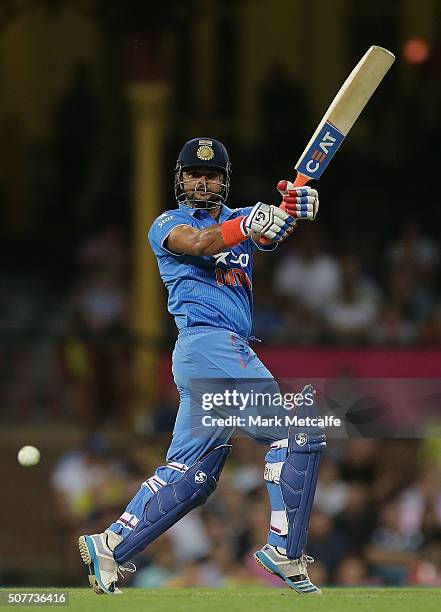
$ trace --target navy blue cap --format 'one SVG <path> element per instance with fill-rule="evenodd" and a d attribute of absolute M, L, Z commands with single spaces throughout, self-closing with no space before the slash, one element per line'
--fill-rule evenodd
<path fill-rule="evenodd" d="M 214 139 L 206 137 L 201 137 L 192 139 L 185 144 L 179 154 L 177 162 L 181 170 L 192 167 L 206 167 L 223 170 L 227 175 L 230 169 L 229 157 L 225 146 L 220 142 Z"/>

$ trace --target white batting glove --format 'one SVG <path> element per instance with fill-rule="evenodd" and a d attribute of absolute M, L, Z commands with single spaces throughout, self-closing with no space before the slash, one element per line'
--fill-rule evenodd
<path fill-rule="evenodd" d="M 259 202 L 253 208 L 250 213 L 243 221 L 245 231 L 249 234 L 257 234 L 265 237 L 271 240 L 278 241 L 284 240 L 292 231 L 296 222 L 294 218 L 290 216 L 287 212 L 278 207 Z"/>
<path fill-rule="evenodd" d="M 286 238 L 292 231 L 296 221 L 289 214 L 277 206 L 273 206 L 262 202 L 258 202 L 243 222 L 245 231 L 249 234 L 256 234 L 277 242 Z"/>
<path fill-rule="evenodd" d="M 283 197 L 284 208 L 290 216 L 296 219 L 301 219 L 314 220 L 319 210 L 319 200 L 317 191 L 308 186 L 300 187 L 294 187 L 293 183 L 287 180 L 280 180 L 277 185 L 277 189 Z"/>

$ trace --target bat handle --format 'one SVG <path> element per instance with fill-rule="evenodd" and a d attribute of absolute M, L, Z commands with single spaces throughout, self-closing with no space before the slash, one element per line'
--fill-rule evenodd
<path fill-rule="evenodd" d="M 309 177 L 304 175 L 300 173 L 298 173 L 294 182 L 294 186 L 297 187 L 301 187 L 307 184 L 307 183 L 310 179 Z M 259 240 L 262 244 L 266 244 L 270 243 L 270 239 L 266 238 L 267 237 L 263 237 Z M 283 201 L 280 205 L 280 208 L 285 209 Z"/>
<path fill-rule="evenodd" d="M 310 179 L 311 178 L 301 173 L 297 173 L 296 180 L 295 178 L 294 185 L 296 187 L 300 187 L 305 186 Z"/>

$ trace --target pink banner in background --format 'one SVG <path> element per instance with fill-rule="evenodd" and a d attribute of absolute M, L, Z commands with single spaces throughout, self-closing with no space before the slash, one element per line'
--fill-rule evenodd
<path fill-rule="evenodd" d="M 328 432 L 331 437 L 424 437 L 439 436 L 441 431 L 441 349 L 429 348 L 400 349 L 396 348 L 325 348 L 263 347 L 253 346 L 263 362 L 278 380 L 281 387 L 299 391 L 307 384 L 312 384 L 316 391 L 320 414 L 331 414 L 342 419 L 343 427 L 335 432 Z M 170 393 L 176 394 L 171 373 L 171 353 L 164 353 L 159 366 L 160 394 L 172 400 Z"/>
<path fill-rule="evenodd" d="M 324 348 L 264 347 L 260 350 L 258 346 L 256 351 L 264 363 L 276 377 L 297 377 L 330 378 L 338 376 L 347 371 L 354 377 L 363 378 L 441 378 L 441 348 L 332 348 Z"/>
<path fill-rule="evenodd" d="M 441 378 L 441 348 L 353 348 L 315 347 L 311 348 L 299 347 L 267 347 L 254 343 L 253 347 L 263 362 L 276 377 L 291 378 L 331 378 L 345 374 L 358 378 Z M 164 390 L 173 382 L 171 371 L 171 352 L 164 352 L 159 363 L 159 379 Z"/>

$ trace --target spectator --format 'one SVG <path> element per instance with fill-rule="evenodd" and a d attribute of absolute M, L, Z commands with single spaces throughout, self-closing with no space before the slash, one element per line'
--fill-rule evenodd
<path fill-rule="evenodd" d="M 56 507 L 59 511 L 59 523 L 69 528 L 74 527 L 86 521 L 94 520 L 106 513 L 124 497 L 123 475 L 123 466 L 111 457 L 109 444 L 106 439 L 98 435 L 93 435 L 87 439 L 83 447 L 69 451 L 60 458 L 54 469 L 51 480 L 52 485 L 56 498 Z"/>
<path fill-rule="evenodd" d="M 355 586 L 364 586 L 368 584 L 372 584 L 369 578 L 369 571 L 368 566 L 362 557 L 354 556 L 347 556 L 340 564 L 337 570 L 335 578 L 335 583 L 342 587 Z"/>
<path fill-rule="evenodd" d="M 403 532 L 419 536 L 423 533 L 425 520 L 429 511 L 433 513 L 431 529 L 433 532 L 437 529 L 441 534 L 441 471 L 436 465 L 426 464 L 424 469 L 420 470 L 411 485 L 402 491 L 397 501 L 398 513 L 398 524 Z"/>
<path fill-rule="evenodd" d="M 402 276 L 407 276 L 412 284 L 412 289 L 407 299 L 407 313 L 413 321 L 419 322 L 426 319 L 434 307 L 436 299 L 435 284 L 435 275 L 439 267 L 440 253 L 439 248 L 433 240 L 422 233 L 421 228 L 414 219 L 406 223 L 397 242 L 390 245 L 386 252 L 386 261 L 388 265 L 391 279 L 390 285 L 393 293 L 393 283 L 394 275 L 401 272 Z"/>
<path fill-rule="evenodd" d="M 380 514 L 379 526 L 373 533 L 370 545 L 367 549 L 367 557 L 374 567 L 374 575 L 381 579 L 386 585 L 400 585 L 405 583 L 410 569 L 417 559 L 416 551 L 423 541 L 419 534 L 406 533 L 402 531 L 397 523 L 398 507 L 396 503 L 389 503 L 381 509 Z"/>
<path fill-rule="evenodd" d="M 418 337 L 418 333 L 417 326 L 409 319 L 406 316 L 402 309 L 386 302 L 381 307 L 376 319 L 371 328 L 369 334 L 369 338 L 373 343 L 391 346 L 396 345 L 407 345 L 415 342 Z"/>
<path fill-rule="evenodd" d="M 133 578 L 132 586 L 136 588 L 155 588 L 166 587 L 177 577 L 177 571 L 176 560 L 173 553 L 173 547 L 169 539 L 168 534 L 164 534 L 164 536 L 154 542 L 136 558 L 138 570 Z"/>
<path fill-rule="evenodd" d="M 356 481 L 364 483 L 371 483 L 375 476 L 375 469 L 377 460 L 381 450 L 379 440 L 373 439 L 355 439 L 350 440 L 340 464 L 343 481 Z"/>
<path fill-rule="evenodd" d="M 80 448 L 69 450 L 61 456 L 55 466 L 50 479 L 53 499 L 53 507 L 56 514 L 54 528 L 59 545 L 65 579 L 76 581 L 82 580 L 82 573 L 78 563 L 77 550 L 71 545 L 78 538 L 81 529 L 86 528 L 92 532 L 96 531 L 102 523 L 108 522 L 126 497 L 125 474 L 123 465 L 111 455 L 108 441 L 100 435 L 92 435 Z"/>
<path fill-rule="evenodd" d="M 279 324 L 279 328 L 272 338 L 273 343 L 297 345 L 310 345 L 317 344 L 322 338 L 322 322 L 320 316 L 311 310 L 298 300 L 285 298 L 280 301 L 278 309 Z"/>
<path fill-rule="evenodd" d="M 129 394 L 129 369 L 127 318 L 127 299 L 124 286 L 119 280 L 108 272 L 95 272 L 80 281 L 73 298 L 74 309 L 70 332 L 66 344 L 66 367 L 72 378 L 72 383 L 76 388 L 83 424 L 92 428 L 113 418 L 123 419 Z M 75 358 L 79 349 L 82 356 L 77 369 Z"/>
<path fill-rule="evenodd" d="M 211 551 L 211 543 L 207 535 L 200 510 L 197 510 L 187 515 L 169 529 L 169 538 L 173 551 L 173 553 L 178 563 L 183 564 L 190 563 L 202 558 L 206 558 Z"/>
<path fill-rule="evenodd" d="M 330 339 L 334 342 L 345 344 L 362 343 L 367 341 L 370 328 L 374 322 L 377 311 L 377 290 L 361 275 L 361 267 L 359 259 L 354 254 L 346 254 L 341 260 L 342 285 L 340 293 L 326 306 L 324 313 Z"/>
<path fill-rule="evenodd" d="M 335 568 L 349 551 L 351 544 L 348 534 L 336 527 L 331 516 L 318 510 L 314 510 L 312 514 L 309 529 L 307 550 L 306 553 L 324 565 L 331 576 Z"/>
<path fill-rule="evenodd" d="M 298 301 L 313 312 L 318 313 L 322 312 L 330 300 L 337 295 L 341 287 L 341 271 L 335 258 L 322 251 L 322 240 L 319 228 L 311 224 L 307 227 L 302 227 L 295 239 L 287 243 L 288 254 L 282 256 L 275 273 L 275 290 L 278 295 L 291 298 Z"/>
<path fill-rule="evenodd" d="M 79 271 L 81 276 L 86 276 L 90 273 L 98 271 L 107 271 L 113 276 L 120 278 L 127 274 L 128 254 L 123 234 L 120 227 L 111 225 L 100 231 L 93 233 L 82 241 L 79 245 L 76 252 L 76 259 Z"/>
<path fill-rule="evenodd" d="M 322 511 L 332 516 L 336 515 L 343 510 L 346 504 L 348 495 L 348 484 L 342 481 L 339 467 L 330 458 L 325 458 L 321 465 L 320 474 L 320 479 L 318 484 L 314 501 L 315 506 Z"/>
<path fill-rule="evenodd" d="M 408 584 L 413 586 L 440 587 L 441 585 L 441 541 L 439 538 L 438 540 L 430 543 L 422 548 L 420 557 L 412 567 L 408 577 Z"/>
<path fill-rule="evenodd" d="M 361 552 L 369 540 L 375 526 L 376 516 L 370 501 L 369 495 L 370 491 L 369 487 L 362 483 L 358 482 L 352 482 L 348 484 L 345 505 L 342 510 L 335 518 L 335 524 L 346 536 L 350 544 L 350 550 L 356 553 Z"/>
<path fill-rule="evenodd" d="M 428 236 L 423 234 L 421 227 L 415 219 L 411 219 L 406 222 L 397 241 L 389 246 L 386 252 L 386 260 L 392 269 L 400 269 L 404 268 L 412 270 L 419 277 L 431 277 L 433 273 L 438 267 L 440 258 L 440 250 L 436 243 Z"/>

